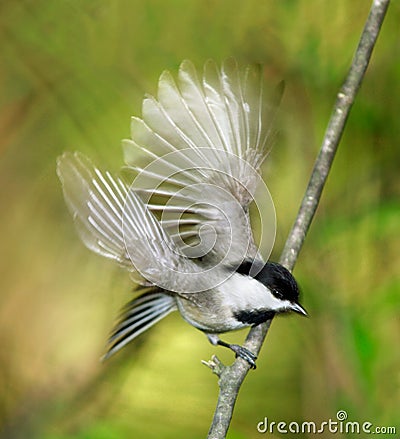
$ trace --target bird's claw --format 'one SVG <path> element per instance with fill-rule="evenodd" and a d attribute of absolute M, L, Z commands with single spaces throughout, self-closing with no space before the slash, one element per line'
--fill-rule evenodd
<path fill-rule="evenodd" d="M 241 358 L 244 360 L 249 364 L 252 369 L 256 369 L 256 362 L 257 356 L 247 349 L 239 345 L 230 345 L 231 349 L 235 352 L 236 356 Z"/>

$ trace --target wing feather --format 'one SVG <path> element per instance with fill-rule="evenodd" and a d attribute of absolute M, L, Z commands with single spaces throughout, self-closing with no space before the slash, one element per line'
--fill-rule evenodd
<path fill-rule="evenodd" d="M 122 230 L 122 208 L 126 194 L 126 188 L 121 181 L 114 182 L 108 173 L 100 179 L 89 160 L 79 153 L 66 153 L 57 159 L 57 172 L 62 184 L 64 196 L 68 207 L 73 217 L 78 231 L 84 244 L 93 251 L 101 255 L 117 261 L 121 265 L 133 272 L 133 267 L 124 245 Z M 110 191 L 110 184 L 118 186 L 118 191 Z"/>
<path fill-rule="evenodd" d="M 176 82 L 168 71 L 160 76 L 157 99 L 148 95 L 143 102 L 143 120 L 135 118 L 132 123 L 132 140 L 124 142 L 125 160 L 128 166 L 135 170 L 138 176 L 134 184 L 143 200 L 158 217 L 162 225 L 179 231 L 183 214 L 193 214 L 192 225 L 186 223 L 181 238 L 194 235 L 188 233 L 188 227 L 200 238 L 200 229 L 204 224 L 212 225 L 218 237 L 210 255 L 210 260 L 225 258 L 227 247 L 234 247 L 230 257 L 237 258 L 244 248 L 247 253 L 243 257 L 259 256 L 254 243 L 248 216 L 248 207 L 254 196 L 257 186 L 261 179 L 259 173 L 261 164 L 266 155 L 268 145 L 273 133 L 272 127 L 277 102 L 266 101 L 262 69 L 258 66 L 249 66 L 243 70 L 238 68 L 236 61 L 229 59 L 220 67 L 213 61 L 206 62 L 201 79 L 191 62 L 185 61 L 181 64 Z M 136 165 L 137 155 L 135 148 L 145 154 L 150 162 L 149 166 L 140 168 Z M 214 207 L 224 206 L 225 211 L 216 216 Z M 226 233 L 226 216 L 230 217 L 230 234 Z M 215 188 L 214 192 L 200 185 L 207 185 Z M 173 233 L 172 238 L 176 241 L 180 234 Z M 185 198 L 180 196 L 184 190 Z M 155 196 L 157 201 L 149 200 Z M 208 208 L 204 208 L 204 203 L 208 204 Z"/>
<path fill-rule="evenodd" d="M 197 271 L 195 264 L 189 260 L 185 260 L 176 250 L 174 242 L 151 211 L 143 202 L 141 198 L 119 178 L 113 178 L 109 172 L 103 173 L 99 170 L 83 155 L 66 153 L 59 158 L 57 171 L 62 183 L 65 198 L 83 241 L 88 248 L 97 253 L 115 260 L 132 272 L 136 274 L 136 279 L 145 285 L 149 282 L 159 285 L 164 277 L 167 277 L 167 285 L 174 289 L 179 289 L 175 284 L 173 275 L 176 271 L 191 272 Z"/>

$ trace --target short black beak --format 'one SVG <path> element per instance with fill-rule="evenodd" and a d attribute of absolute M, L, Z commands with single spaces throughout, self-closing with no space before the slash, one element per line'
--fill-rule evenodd
<path fill-rule="evenodd" d="M 307 312 L 300 304 L 296 303 L 291 303 L 291 305 L 290 309 L 295 312 L 307 317 L 308 316 Z"/>

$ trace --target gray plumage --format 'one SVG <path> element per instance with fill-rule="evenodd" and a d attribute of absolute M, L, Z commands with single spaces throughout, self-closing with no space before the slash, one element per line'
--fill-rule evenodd
<path fill-rule="evenodd" d="M 227 60 L 220 69 L 212 60 L 207 63 L 200 79 L 190 61 L 184 61 L 179 70 L 177 83 L 167 71 L 160 76 L 157 98 L 146 96 L 143 102 L 142 118 L 133 117 L 131 126 L 132 139 L 123 141 L 127 178 L 117 177 L 98 169 L 80 153 L 66 153 L 58 159 L 57 171 L 62 184 L 65 199 L 82 240 L 89 249 L 118 263 L 129 271 L 134 281 L 148 290 L 129 304 L 111 337 L 108 357 L 174 310 L 178 310 L 189 323 L 208 334 L 212 343 L 226 345 L 213 335 L 258 323 L 270 317 L 272 313 L 292 310 L 305 313 L 298 303 L 298 287 L 290 273 L 282 267 L 264 263 L 253 238 L 249 215 L 249 206 L 261 181 L 260 167 L 266 156 L 273 132 L 272 125 L 276 103 L 265 99 L 262 74 L 260 66 L 249 66 L 241 71 L 234 60 Z M 235 345 L 227 345 L 255 367 L 251 353 Z M 271 283 L 282 275 L 290 281 L 275 288 Z M 254 273 L 244 269 L 249 263 L 257 268 Z M 137 165 L 141 160 L 148 165 L 142 167 Z"/>

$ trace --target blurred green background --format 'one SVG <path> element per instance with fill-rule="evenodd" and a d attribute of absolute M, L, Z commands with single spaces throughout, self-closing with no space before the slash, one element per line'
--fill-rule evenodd
<path fill-rule="evenodd" d="M 280 135 L 263 172 L 277 209 L 278 230 L 273 259 L 278 258 L 300 202 L 338 89 L 347 71 L 370 6 L 367 0 L 287 0 L 283 1 L 261 0 L 145 0 L 19 1 L 3 0 L 0 4 L 0 199 L 1 203 L 0 384 L 0 438 L 36 439 L 203 438 L 208 430 L 217 396 L 217 378 L 199 362 L 215 353 L 228 364 L 233 358 L 230 352 L 210 346 L 203 335 L 183 322 L 178 315 L 172 315 L 104 365 L 99 360 L 109 331 L 121 305 L 132 296 L 129 276 L 110 262 L 90 253 L 80 242 L 64 203 L 55 171 L 56 157 L 66 150 L 80 150 L 106 169 L 117 170 L 122 164 L 120 139 L 129 137 L 130 115 L 140 115 L 143 93 L 155 93 L 158 76 L 165 68 L 176 72 L 181 61 L 189 57 L 199 68 L 209 57 L 219 61 L 233 55 L 242 63 L 258 61 L 266 65 L 266 76 L 273 85 L 283 79 L 287 82 L 279 122 Z M 295 270 L 310 318 L 287 317 L 275 319 L 255 370 L 248 375 L 240 393 L 228 438 L 260 438 L 255 426 L 266 417 L 271 421 L 312 421 L 336 420 L 336 411 L 347 410 L 349 420 L 396 426 L 400 432 L 400 282 L 399 202 L 400 4 L 392 2 L 359 95 L 354 106 L 322 200 Z M 241 343 L 245 331 L 225 337 Z"/>

